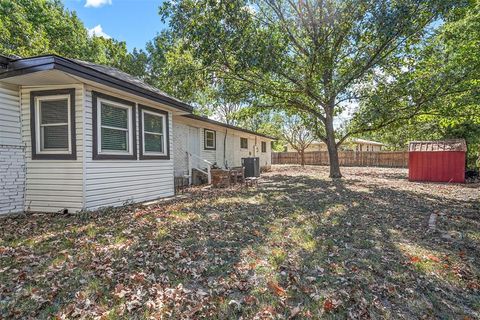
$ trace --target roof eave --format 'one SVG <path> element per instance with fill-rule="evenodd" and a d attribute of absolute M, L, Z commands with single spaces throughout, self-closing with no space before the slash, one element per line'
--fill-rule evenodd
<path fill-rule="evenodd" d="M 243 132 L 254 135 L 263 137 L 274 141 L 278 140 L 279 139 L 270 136 L 259 133 L 246 129 L 231 125 L 227 124 L 214 120 L 200 116 L 192 114 L 188 114 L 190 115 L 183 115 L 184 117 L 189 118 L 195 120 L 206 122 L 211 124 L 220 126 L 234 130 L 240 131 Z"/>
<path fill-rule="evenodd" d="M 189 105 L 137 86 L 133 84 L 116 78 L 88 67 L 83 66 L 61 57 L 53 55 L 14 60 L 10 62 L 6 71 L 0 73 L 0 79 L 8 78 L 40 71 L 53 70 L 59 70 L 85 79 L 90 80 L 119 89 L 148 99 L 165 104 L 183 111 L 192 112 L 194 108 Z"/>

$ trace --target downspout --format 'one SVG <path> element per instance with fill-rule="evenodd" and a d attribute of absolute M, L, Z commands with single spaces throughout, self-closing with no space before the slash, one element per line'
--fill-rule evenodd
<path fill-rule="evenodd" d="M 223 150 L 224 166 L 226 168 L 227 168 L 228 164 L 227 165 L 226 154 L 226 143 L 228 128 L 226 128 L 225 131 L 224 141 Z"/>
<path fill-rule="evenodd" d="M 82 85 L 82 140 L 82 176 L 82 210 L 86 210 L 87 206 L 86 189 L 87 189 L 86 184 L 86 149 L 86 127 L 85 123 L 86 115 L 86 92 L 87 88 L 83 83 Z"/>

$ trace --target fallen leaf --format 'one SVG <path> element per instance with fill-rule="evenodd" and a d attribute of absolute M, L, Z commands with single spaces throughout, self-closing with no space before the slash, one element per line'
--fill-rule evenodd
<path fill-rule="evenodd" d="M 249 295 L 244 297 L 244 303 L 248 305 L 253 305 L 257 302 L 257 298 L 255 296 Z"/>
<path fill-rule="evenodd" d="M 280 286 L 279 285 L 277 282 L 273 281 L 269 281 L 267 284 L 270 290 L 274 291 L 272 292 L 279 296 L 286 296 L 287 294 L 285 290 Z"/>
<path fill-rule="evenodd" d="M 326 299 L 324 302 L 323 307 L 325 311 L 325 312 L 329 312 L 335 309 L 335 306 L 332 300 L 330 299 Z"/>
<path fill-rule="evenodd" d="M 411 257 L 410 258 L 410 262 L 412 263 L 416 263 L 421 262 L 421 258 L 420 258 L 417 256 L 413 256 Z"/>

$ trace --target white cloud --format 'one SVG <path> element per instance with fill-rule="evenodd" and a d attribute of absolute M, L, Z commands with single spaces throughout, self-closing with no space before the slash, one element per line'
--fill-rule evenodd
<path fill-rule="evenodd" d="M 86 0 L 85 7 L 91 7 L 96 8 L 100 7 L 104 5 L 110 5 L 112 4 L 112 0 Z"/>
<path fill-rule="evenodd" d="M 108 39 L 112 38 L 111 37 L 103 31 L 102 27 L 100 24 L 90 29 L 88 29 L 88 35 L 91 37 L 95 36 L 98 37 L 102 37 Z"/>

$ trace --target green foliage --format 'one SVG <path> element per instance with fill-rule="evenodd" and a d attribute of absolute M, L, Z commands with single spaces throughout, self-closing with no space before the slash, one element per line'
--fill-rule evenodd
<path fill-rule="evenodd" d="M 60 0 L 0 0 L 0 53 L 10 55 L 26 57 L 44 54 L 57 54 L 69 58 L 75 58 L 115 67 L 140 77 L 144 76 L 146 71 L 146 54 L 142 51 L 134 50 L 132 54 L 128 53 L 125 42 L 99 37 L 89 37 L 86 28 L 75 12 L 71 12 L 65 9 Z"/>
<path fill-rule="evenodd" d="M 78 56 L 79 51 L 85 53 L 87 46 L 87 32 L 82 23 L 76 15 L 65 10 L 60 1 L 40 1 L 20 0 L 16 1 L 4 0 L 0 0 L 0 49 L 3 53 L 23 56 L 38 55 L 46 52 L 57 53 L 61 53 L 67 56 Z"/>
<path fill-rule="evenodd" d="M 395 91 L 403 97 L 413 89 L 418 89 L 420 83 L 411 84 L 405 78 L 403 87 L 384 79 L 396 78 L 401 72 L 403 62 L 415 58 L 418 48 L 429 36 L 428 27 L 461 1 L 429 1 L 411 0 L 393 1 L 349 0 L 345 1 L 327 0 L 298 1 L 274 0 L 253 1 L 245 0 L 219 1 L 201 0 L 166 1 L 159 11 L 163 19 L 169 23 L 168 37 L 171 44 L 180 48 L 178 58 L 186 53 L 208 77 L 210 81 L 218 79 L 234 82 L 247 93 L 248 107 L 260 110 L 266 109 L 309 114 L 318 137 L 328 143 L 331 159 L 332 176 L 340 177 L 336 148 L 348 135 L 370 130 L 372 119 L 387 126 L 392 119 L 401 121 L 406 115 L 400 111 L 408 104 L 408 99 L 397 98 L 400 102 L 370 114 L 367 118 L 360 117 L 350 131 L 342 132 L 338 143 L 334 142 L 337 134 L 333 124 L 335 119 L 345 108 L 344 101 L 359 100 L 363 85 L 379 86 L 386 92 Z M 386 114 L 390 115 L 386 124 L 384 120 Z"/>
<path fill-rule="evenodd" d="M 371 138 L 379 139 L 390 144 L 394 148 L 404 148 L 409 140 L 428 140 L 435 139 L 464 138 L 468 145 L 468 167 L 475 167 L 479 155 L 480 143 L 480 0 L 469 1 L 469 6 L 452 10 L 445 18 L 445 22 L 423 47 L 418 48 L 417 57 L 411 69 L 398 75 L 396 79 L 398 85 L 389 87 L 405 90 L 404 101 L 391 98 L 396 96 L 394 90 L 383 90 L 382 85 L 369 92 L 369 99 L 361 107 L 363 112 L 353 121 L 352 126 L 356 125 L 355 121 L 368 122 L 373 127 L 382 119 L 388 119 L 391 115 L 391 105 L 403 103 L 405 115 L 412 114 L 413 118 L 406 118 L 395 125 L 370 134 Z M 409 83 L 408 87 L 402 84 Z"/>

